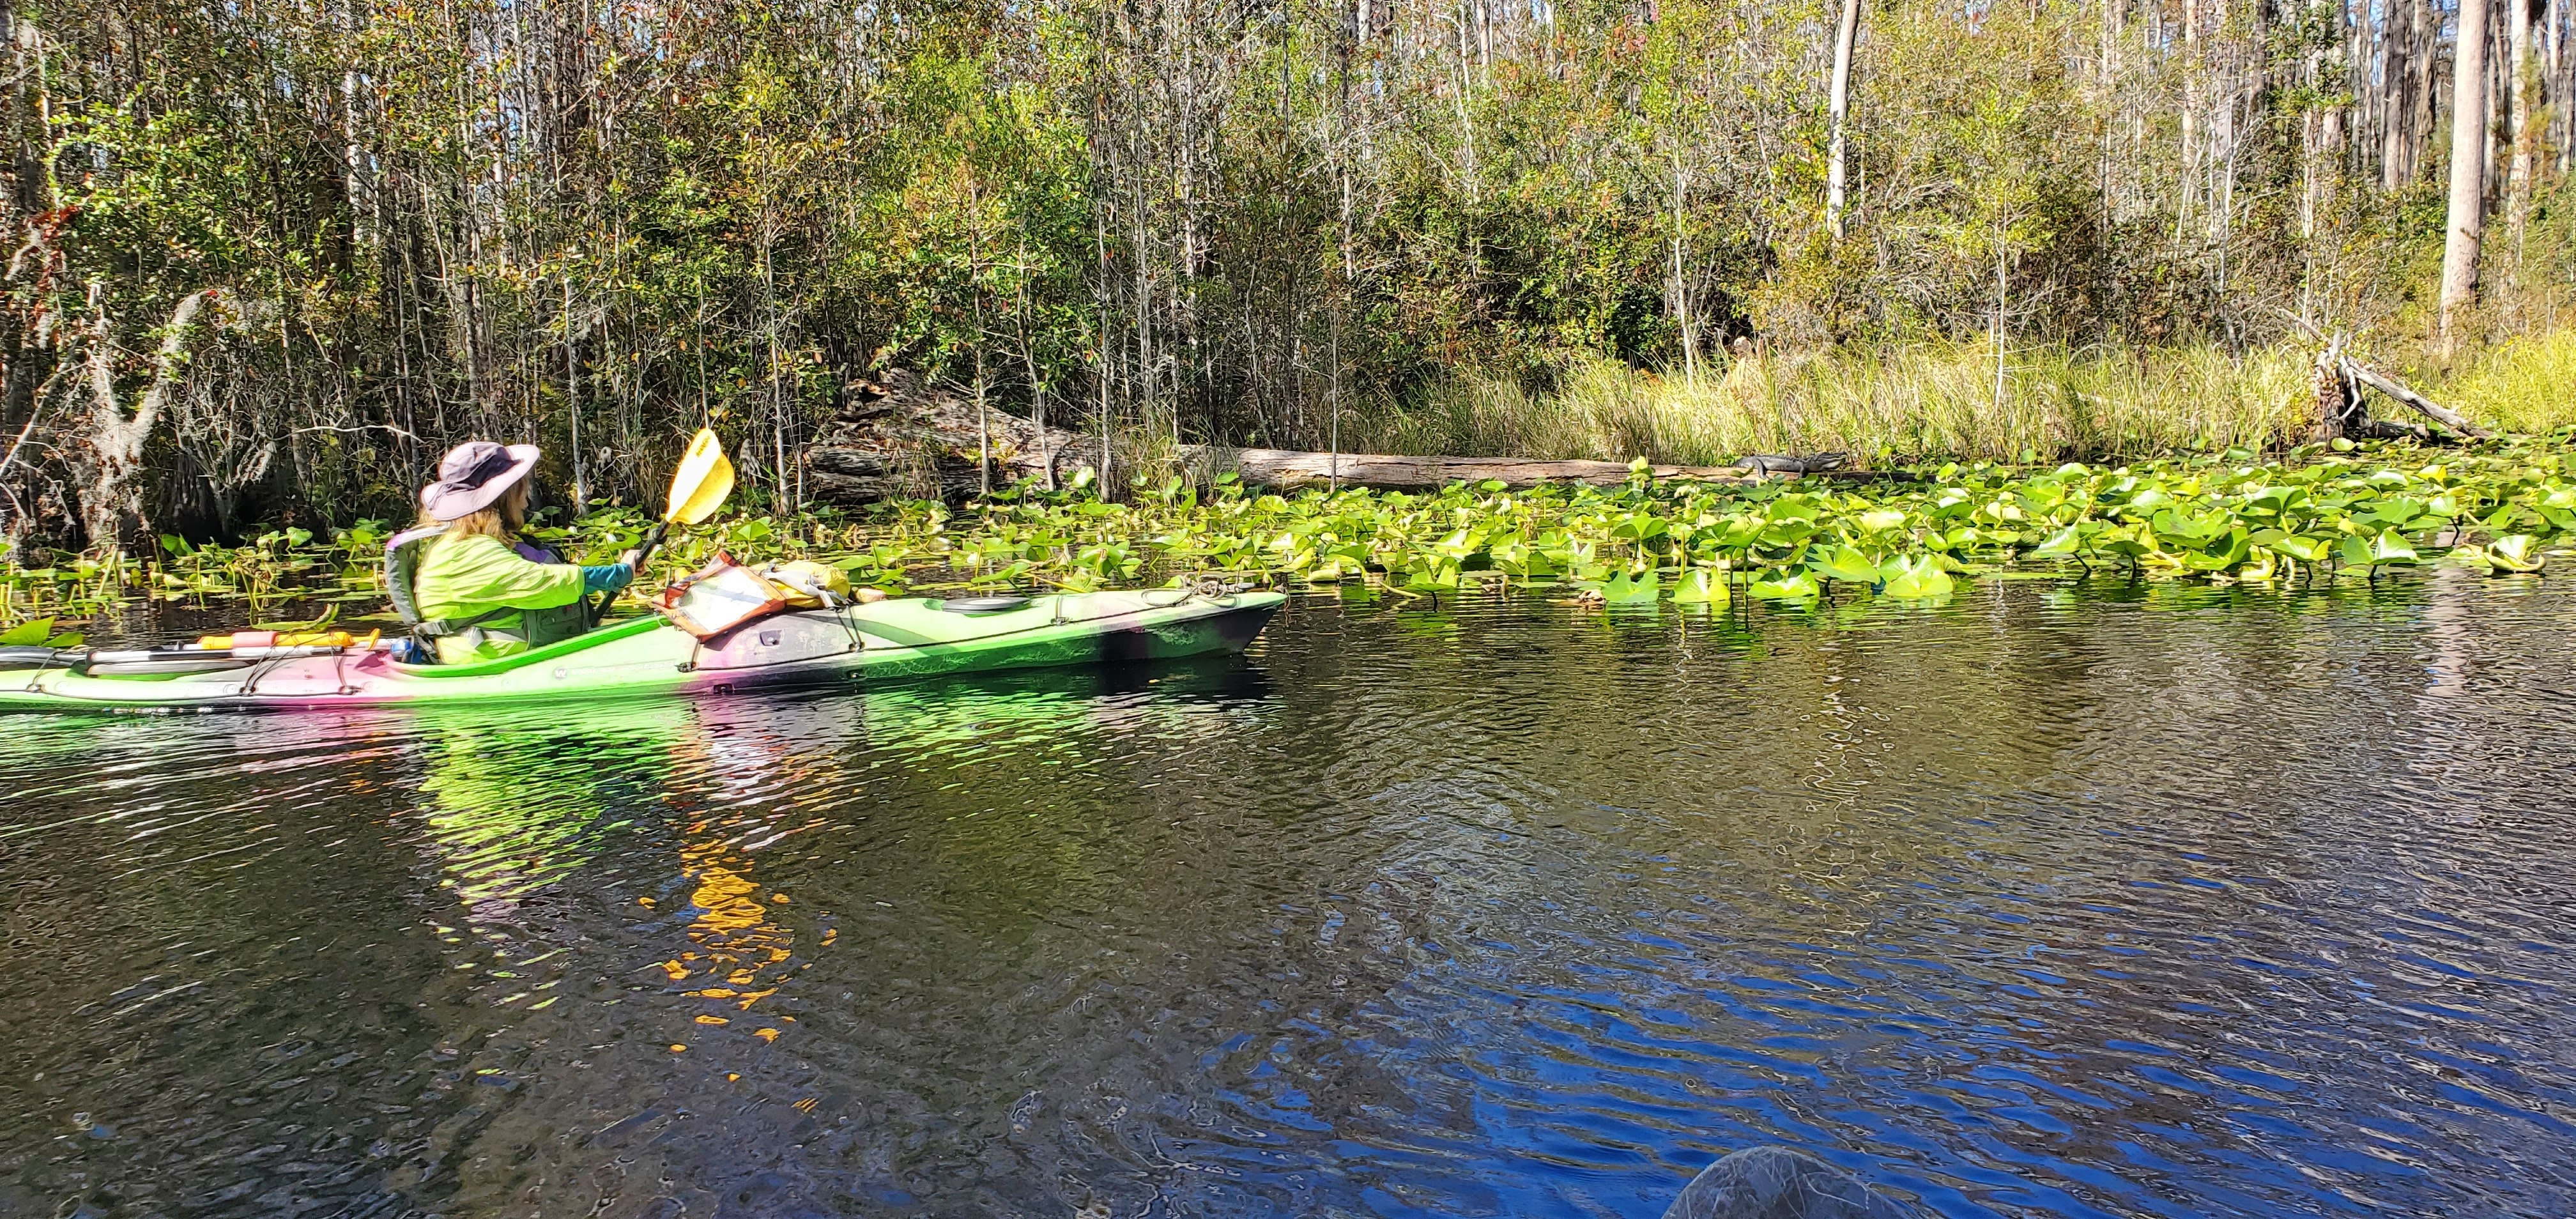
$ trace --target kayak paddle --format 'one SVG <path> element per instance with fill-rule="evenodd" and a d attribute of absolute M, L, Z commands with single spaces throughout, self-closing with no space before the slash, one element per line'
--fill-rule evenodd
<path fill-rule="evenodd" d="M 668 494 L 666 512 L 648 533 L 638 551 L 635 569 L 639 576 L 673 524 L 698 525 L 713 515 L 727 499 L 735 484 L 735 471 L 713 429 L 702 428 L 692 439 L 674 473 Z M 604 597 L 590 616 L 594 624 L 614 597 Z"/>
<path fill-rule="evenodd" d="M 676 469 L 669 490 L 667 511 L 647 536 L 639 552 L 637 567 L 639 572 L 661 542 L 670 524 L 697 525 L 713 515 L 728 497 L 735 484 L 735 471 L 714 431 L 702 428 L 693 438 Z"/>

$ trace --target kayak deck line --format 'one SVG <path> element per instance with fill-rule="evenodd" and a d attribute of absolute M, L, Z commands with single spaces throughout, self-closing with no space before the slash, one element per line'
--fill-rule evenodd
<path fill-rule="evenodd" d="M 1141 608 L 1131 608 L 1079 619 L 1069 619 L 1062 616 L 1061 601 L 1065 594 L 1057 594 L 1049 599 L 1055 602 L 1056 615 L 1050 622 L 977 636 L 978 640 L 1004 637 L 1036 630 L 1098 622 L 1119 618 L 1129 618 L 1159 610 L 1175 608 L 1189 599 L 1164 605 L 1147 604 Z M 861 635 L 887 640 L 890 645 L 900 647 L 929 646 L 952 641 L 916 638 L 907 640 L 896 636 L 884 624 L 868 624 L 853 628 Z M 1231 607 L 1234 594 L 1206 599 L 1210 604 Z M 1024 609 L 1003 612 L 1014 614 L 1025 613 Z M 997 618 L 1000 614 L 978 615 Z M 1034 598 L 1028 608 L 1035 608 Z"/>
<path fill-rule="evenodd" d="M 909 598 L 769 615 L 702 640 L 656 617 L 639 617 L 520 654 L 466 665 L 419 665 L 397 662 L 386 651 L 357 648 L 257 659 L 246 667 L 122 676 L 88 674 L 77 664 L 52 663 L 0 678 L 0 711 L 291 710 L 481 701 L 593 700 L 675 694 L 726 694 L 749 688 L 900 679 L 989 670 L 1137 661 L 1241 651 L 1287 599 L 1280 593 L 1159 590 L 1051 594 L 1014 610 L 949 612 L 937 598 Z"/>

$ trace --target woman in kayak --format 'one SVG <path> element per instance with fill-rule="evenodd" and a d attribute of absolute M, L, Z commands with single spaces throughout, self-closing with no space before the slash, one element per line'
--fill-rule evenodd
<path fill-rule="evenodd" d="M 637 553 L 630 549 L 614 564 L 577 567 L 519 537 L 529 500 L 527 477 L 541 455 L 537 446 L 471 441 L 453 448 L 442 461 L 437 482 L 421 489 L 422 524 L 388 543 L 387 579 L 398 608 L 442 663 L 455 664 L 494 659 L 577 636 L 592 625 L 586 597 L 616 593 L 632 581 Z"/>

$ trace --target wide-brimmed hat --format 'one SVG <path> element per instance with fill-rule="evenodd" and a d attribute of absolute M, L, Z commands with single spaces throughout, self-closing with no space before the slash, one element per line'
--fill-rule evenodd
<path fill-rule="evenodd" d="M 433 521 L 452 521 L 489 507 L 513 485 L 523 480 L 539 459 L 542 451 L 535 445 L 503 445 L 488 441 L 469 441 L 450 450 L 441 461 L 438 481 L 422 488 L 419 498 L 424 511 Z"/>

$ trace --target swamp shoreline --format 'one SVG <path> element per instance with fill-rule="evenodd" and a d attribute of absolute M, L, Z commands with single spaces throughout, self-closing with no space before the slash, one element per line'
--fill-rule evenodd
<path fill-rule="evenodd" d="M 1176 478 L 1135 486 L 1127 503 L 1100 499 L 1087 485 L 1054 494 L 1026 484 L 958 508 L 916 500 L 857 514 L 737 515 L 676 538 L 643 582 L 649 588 L 725 552 L 742 561 L 808 556 L 842 566 L 856 583 L 897 590 L 1113 587 L 1205 576 L 1280 587 L 1365 583 L 1399 595 L 1436 595 L 1482 584 L 1555 589 L 1586 601 L 1724 603 L 1738 597 L 1788 602 L 1850 594 L 1937 600 L 1961 580 L 2032 571 L 2264 585 L 2375 577 L 2390 569 L 2450 560 L 2495 573 L 2540 570 L 2547 549 L 2576 530 L 2576 443 L 2562 435 L 2438 449 L 2403 443 L 2302 447 L 2272 461 L 2245 450 L 2100 466 L 2072 463 L 2045 469 L 1977 463 L 1891 471 L 1884 481 L 1790 479 L 1720 484 L 1635 477 L 1619 487 L 1458 483 L 1428 494 L 1358 490 L 1258 493 L 1226 478 L 1201 488 Z M 13 642 L 41 642 L 84 620 L 143 604 L 262 614 L 285 604 L 316 605 L 341 622 L 364 623 L 383 609 L 376 560 L 391 524 L 369 519 L 333 531 L 269 530 L 233 547 L 162 536 L 157 556 L 58 556 L 45 566 L 0 568 L 0 618 Z M 541 514 L 535 534 L 575 557 L 600 558 L 632 545 L 650 523 L 639 509 L 611 506 L 565 524 Z"/>

